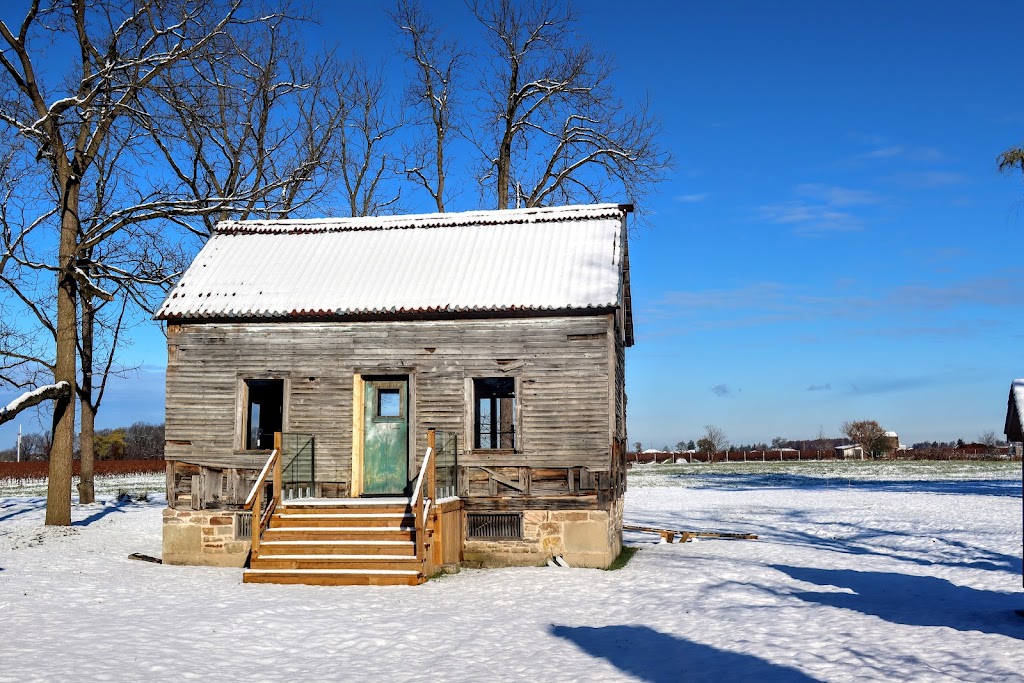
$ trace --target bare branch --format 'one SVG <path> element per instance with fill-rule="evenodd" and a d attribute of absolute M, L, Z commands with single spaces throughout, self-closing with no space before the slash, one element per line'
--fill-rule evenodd
<path fill-rule="evenodd" d="M 22 411 L 46 401 L 66 397 L 71 394 L 71 385 L 65 381 L 40 387 L 24 394 L 13 401 L 6 406 L 0 409 L 0 424 L 10 421 Z"/>

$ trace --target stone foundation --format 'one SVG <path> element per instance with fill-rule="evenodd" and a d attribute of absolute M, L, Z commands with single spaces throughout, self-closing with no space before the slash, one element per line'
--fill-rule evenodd
<path fill-rule="evenodd" d="M 610 510 L 570 511 L 563 510 L 523 511 L 523 540 L 495 540 L 467 539 L 464 548 L 464 565 L 478 567 L 534 566 L 545 564 L 549 558 L 561 555 L 572 567 L 606 568 L 619 554 L 622 548 L 622 498 L 612 503 Z"/>
<path fill-rule="evenodd" d="M 229 510 L 178 510 L 166 507 L 163 512 L 163 542 L 162 559 L 164 564 L 243 567 L 248 559 L 251 545 L 248 539 L 240 540 L 235 538 L 235 515 L 248 514 Z"/>

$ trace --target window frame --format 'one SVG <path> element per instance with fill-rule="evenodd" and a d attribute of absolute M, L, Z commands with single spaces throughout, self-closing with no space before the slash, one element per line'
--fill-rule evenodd
<path fill-rule="evenodd" d="M 522 390 L 522 384 L 521 377 L 517 374 L 513 375 L 509 374 L 503 376 L 500 372 L 484 374 L 466 378 L 466 411 L 467 417 L 465 442 L 471 446 L 471 450 L 495 454 L 523 453 Z M 513 448 L 492 448 L 488 446 L 478 446 L 479 427 L 478 423 L 479 415 L 479 401 L 476 388 L 478 380 L 489 380 L 487 379 L 512 380 L 514 406 L 512 413 Z"/>
<path fill-rule="evenodd" d="M 258 381 L 282 381 L 282 421 L 281 432 L 289 431 L 290 378 L 289 373 L 274 372 L 265 373 L 238 373 L 236 377 L 237 384 L 235 426 L 233 439 L 234 453 L 269 453 L 273 449 L 252 449 L 246 447 L 249 427 L 249 382 Z"/>

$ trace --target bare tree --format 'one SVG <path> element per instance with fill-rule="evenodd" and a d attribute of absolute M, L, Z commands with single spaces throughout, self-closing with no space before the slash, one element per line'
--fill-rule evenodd
<path fill-rule="evenodd" d="M 822 452 L 828 452 L 832 451 L 832 441 L 824 432 L 823 427 L 819 427 L 819 430 L 815 442 L 819 458 L 820 459 Z"/>
<path fill-rule="evenodd" d="M 725 450 L 729 447 L 729 442 L 723 430 L 717 426 L 711 425 L 706 425 L 704 435 L 698 440 L 696 445 L 698 450 L 713 455 Z"/>
<path fill-rule="evenodd" d="M 1006 445 L 1004 441 L 1000 438 L 994 430 L 986 430 L 979 435 L 978 442 L 986 446 L 990 452 L 994 451 L 997 448 Z"/>
<path fill-rule="evenodd" d="M 357 60 L 345 65 L 336 87 L 336 102 L 342 119 L 331 168 L 340 175 L 348 210 L 351 216 L 370 216 L 399 211 L 399 194 L 386 194 L 383 182 L 394 174 L 397 160 L 390 150 L 391 139 L 401 126 L 401 120 L 388 103 L 388 97 L 383 77 L 379 72 L 371 72 L 365 63 Z"/>
<path fill-rule="evenodd" d="M 456 42 L 443 40 L 440 32 L 417 0 L 398 0 L 396 8 L 390 15 L 403 39 L 401 51 L 413 69 L 405 98 L 409 110 L 415 113 L 412 123 L 418 128 L 415 140 L 403 149 L 405 175 L 428 192 L 435 204 L 438 212 L 444 212 L 449 193 L 446 183 L 449 164 L 449 147 L 456 130 L 456 95 L 461 84 L 459 79 L 470 54 Z"/>
<path fill-rule="evenodd" d="M 482 26 L 491 57 L 482 62 L 485 66 L 480 85 L 482 129 L 473 136 L 484 157 L 480 177 L 481 185 L 493 187 L 496 208 L 540 206 L 577 201 L 598 201 L 614 197 L 635 200 L 663 176 L 672 163 L 670 154 L 660 146 L 660 122 L 644 104 L 628 109 L 616 95 L 611 81 L 614 67 L 611 57 L 578 38 L 575 28 L 577 18 L 570 5 L 554 0 L 474 0 L 469 7 Z"/>
<path fill-rule="evenodd" d="M 890 448 L 890 439 L 886 437 L 886 433 L 876 420 L 861 420 L 843 423 L 842 432 L 851 440 L 862 447 L 865 451 L 873 457 L 887 452 Z"/>
<path fill-rule="evenodd" d="M 288 15 L 277 13 L 235 28 L 214 50 L 196 51 L 163 72 L 142 106 L 145 114 L 138 119 L 150 146 L 170 170 L 174 184 L 163 193 L 180 201 L 167 217 L 204 239 L 220 220 L 283 217 L 299 212 L 328 209 L 319 202 L 333 191 L 335 174 L 332 167 L 344 116 L 336 98 L 346 76 L 332 54 L 311 56 L 295 29 L 295 21 Z"/>
<path fill-rule="evenodd" d="M 39 213 L 53 213 L 59 236 L 53 268 L 56 272 L 54 382 L 77 387 L 76 362 L 79 291 L 90 297 L 111 298 L 78 265 L 80 255 L 138 221 L 173 215 L 183 207 L 153 193 L 154 200 L 116 212 L 84 234 L 81 218 L 83 181 L 95 171 L 94 162 L 110 136 L 129 136 L 140 115 L 140 103 L 165 71 L 202 50 L 213 49 L 232 27 L 245 22 L 238 16 L 240 0 L 200 3 L 153 0 L 140 0 L 128 6 L 81 0 L 49 4 L 34 0 L 16 31 L 0 20 L 0 73 L 9 96 L 0 104 L 0 122 L 36 148 L 37 170 L 52 188 L 52 207 Z M 69 397 L 55 399 L 53 413 L 53 444 L 50 458 L 46 524 L 69 524 L 71 467 L 74 442 L 74 390 Z M 39 44 L 60 33 L 75 43 L 77 58 L 57 80 L 45 82 L 37 64 L 44 47 Z"/>

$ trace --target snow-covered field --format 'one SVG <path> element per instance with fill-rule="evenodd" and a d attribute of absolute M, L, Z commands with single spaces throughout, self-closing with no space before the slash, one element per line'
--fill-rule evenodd
<path fill-rule="evenodd" d="M 0 501 L 0 681 L 54 680 L 501 681 L 843 681 L 1024 680 L 1024 620 L 1013 613 L 1024 606 L 1021 573 L 1020 464 L 991 464 L 960 470 L 947 463 L 886 465 L 880 468 L 820 469 L 809 463 L 720 469 L 697 466 L 644 466 L 631 472 L 626 508 L 627 522 L 692 529 L 759 533 L 757 541 L 704 540 L 686 544 L 659 544 L 643 534 L 628 534 L 627 541 L 642 548 L 625 569 L 613 572 L 543 568 L 467 571 L 416 587 L 325 587 L 242 585 L 241 570 L 166 566 L 129 560 L 128 553 L 160 554 L 161 477 L 154 477 L 150 501 L 75 507 L 72 528 L 42 528 L 43 499 L 9 492 Z"/>

